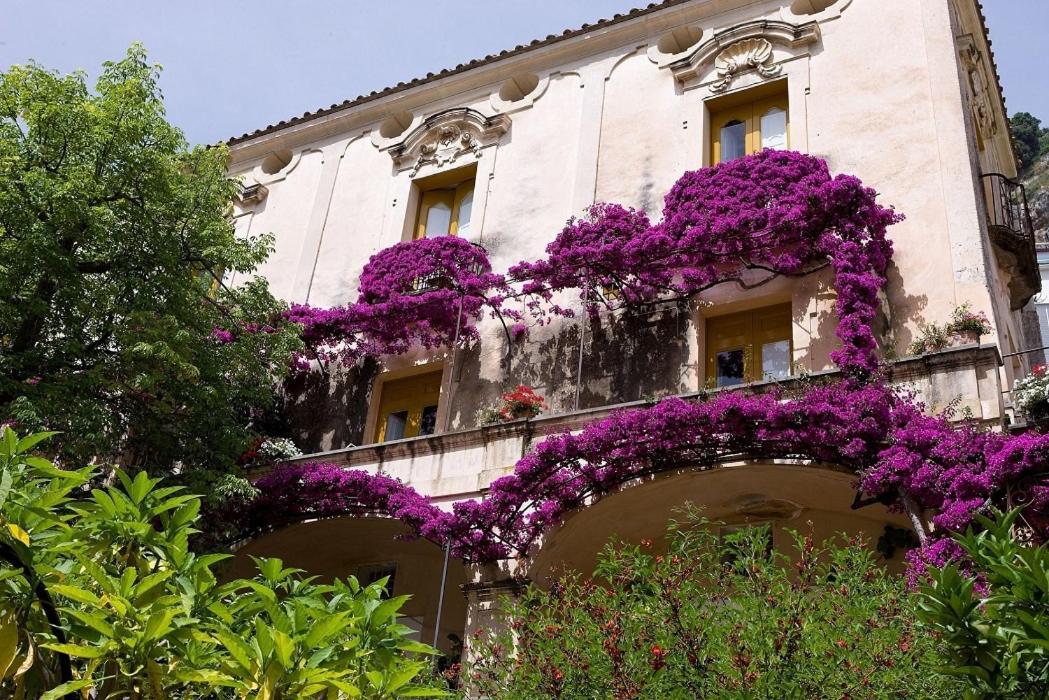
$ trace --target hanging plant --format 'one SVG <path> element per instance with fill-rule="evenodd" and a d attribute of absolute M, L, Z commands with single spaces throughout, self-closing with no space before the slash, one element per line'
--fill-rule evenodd
<path fill-rule="evenodd" d="M 591 313 L 676 297 L 690 297 L 724 282 L 734 282 L 749 290 L 780 276 L 804 276 L 829 265 L 834 269 L 841 346 L 831 357 L 846 374 L 870 374 L 877 366 L 876 343 L 870 327 L 878 308 L 878 294 L 883 287 L 892 248 L 885 231 L 903 217 L 876 202 L 876 193 L 849 175 L 831 176 L 824 160 L 795 152 L 766 150 L 754 155 L 684 174 L 666 195 L 662 222 L 652 225 L 644 213 L 609 203 L 592 206 L 585 217 L 571 221 L 547 248 L 547 256 L 540 261 L 520 263 L 509 270 L 510 277 L 519 281 L 533 311 L 552 301 L 556 293 L 577 288 L 585 310 Z M 555 305 L 549 310 L 568 316 L 571 312 Z"/>
<path fill-rule="evenodd" d="M 495 294 L 505 286 L 503 277 L 492 273 L 485 249 L 462 239 L 446 236 L 402 242 L 373 255 L 364 267 L 360 280 L 358 301 L 343 307 L 323 309 L 302 305 L 293 306 L 287 314 L 287 319 L 303 325 L 303 338 L 308 350 L 303 360 L 318 359 L 339 360 L 352 365 L 365 355 L 377 356 L 403 353 L 415 345 L 431 349 L 478 338 L 476 323 L 486 307 L 496 310 L 503 298 Z"/>

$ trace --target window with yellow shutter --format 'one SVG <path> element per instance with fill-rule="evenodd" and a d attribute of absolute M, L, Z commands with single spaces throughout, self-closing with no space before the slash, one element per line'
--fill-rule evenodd
<path fill-rule="evenodd" d="M 789 148 L 788 125 L 788 101 L 784 82 L 770 87 L 745 92 L 711 103 L 711 156 L 713 164 L 730 161 L 769 148 L 783 150 Z"/>
<path fill-rule="evenodd" d="M 379 409 L 377 413 L 375 442 L 379 443 L 433 434 L 436 432 L 436 420 L 442 380 L 442 370 L 435 371 L 381 382 L 380 390 Z"/>
<path fill-rule="evenodd" d="M 420 190 L 420 197 L 413 236 L 417 239 L 447 236 L 469 237 L 472 219 L 476 165 L 444 173 L 420 180 L 416 183 Z"/>
<path fill-rule="evenodd" d="M 707 385 L 711 387 L 724 387 L 764 380 L 784 379 L 792 375 L 791 304 L 781 304 L 776 306 L 707 319 L 706 326 Z"/>

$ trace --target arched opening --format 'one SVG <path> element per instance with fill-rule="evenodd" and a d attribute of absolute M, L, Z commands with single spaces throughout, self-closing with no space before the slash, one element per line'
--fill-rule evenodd
<path fill-rule="evenodd" d="M 508 102 L 517 102 L 523 99 L 533 92 L 538 87 L 539 79 L 537 75 L 530 73 L 515 75 L 504 82 L 499 91 L 500 98 Z"/>
<path fill-rule="evenodd" d="M 379 130 L 380 135 L 384 138 L 389 139 L 397 137 L 404 133 L 412 123 L 413 115 L 408 112 L 401 112 L 390 115 L 380 123 Z"/>
<path fill-rule="evenodd" d="M 288 566 L 298 568 L 323 581 L 354 576 L 364 585 L 389 575 L 392 586 L 391 595 L 411 595 L 402 609 L 402 623 L 417 631 L 413 638 L 428 644 L 433 644 L 444 556 L 443 550 L 431 542 L 421 539 L 403 539 L 411 531 L 393 518 L 342 517 L 296 523 L 258 537 L 241 547 L 230 562 L 229 577 L 252 577 L 256 569 L 250 557 L 278 557 Z M 466 603 L 459 587 L 466 582 L 466 570 L 461 561 L 451 557 L 445 583 L 437 645 L 446 654 L 456 653 L 463 637 L 466 615 Z"/>
<path fill-rule="evenodd" d="M 875 548 L 886 527 L 908 528 L 907 518 L 878 505 L 852 510 L 856 475 L 825 465 L 816 466 L 749 461 L 728 464 L 704 471 L 685 470 L 669 472 L 640 484 L 630 486 L 572 514 L 560 527 L 546 535 L 530 561 L 529 576 L 536 584 L 546 586 L 562 572 L 570 569 L 588 575 L 593 571 L 600 551 L 611 538 L 634 544 L 650 540 L 655 551 L 666 550 L 665 530 L 669 520 L 681 517 L 681 508 L 688 503 L 700 508 L 703 516 L 729 527 L 767 523 L 771 526 L 774 548 L 789 556 L 794 551 L 790 530 L 811 534 L 818 542 L 844 532 L 848 536 L 860 534 Z M 897 552 L 887 563 L 891 571 L 903 569 L 902 553 Z"/>

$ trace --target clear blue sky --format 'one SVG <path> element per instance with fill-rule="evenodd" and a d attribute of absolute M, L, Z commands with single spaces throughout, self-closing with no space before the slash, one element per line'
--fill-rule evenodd
<path fill-rule="evenodd" d="M 636 0 L 397 0 L 384 2 L 277 0 L 0 0 L 0 68 L 31 59 L 64 72 L 81 68 L 94 75 L 103 60 L 119 57 L 132 41 L 141 41 L 164 68 L 162 83 L 170 119 L 184 129 L 191 142 L 211 143 L 273 122 L 554 33 L 647 3 Z M 1010 111 L 1027 110 L 1049 123 L 1049 65 L 1045 38 L 1049 28 L 1049 0 L 983 0 Z"/>

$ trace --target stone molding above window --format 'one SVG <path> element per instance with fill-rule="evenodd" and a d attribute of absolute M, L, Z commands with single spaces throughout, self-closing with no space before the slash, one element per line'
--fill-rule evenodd
<path fill-rule="evenodd" d="M 668 66 L 678 81 L 691 87 L 707 86 L 712 93 L 725 92 L 742 76 L 754 76 L 750 84 L 776 78 L 783 72 L 781 63 L 803 54 L 808 55 L 808 47 L 820 41 L 819 23 L 811 21 L 797 25 L 777 20 L 758 20 L 745 23 L 720 31 Z"/>
<path fill-rule="evenodd" d="M 413 174 L 425 166 L 432 165 L 441 168 L 455 163 L 462 165 L 461 159 L 480 158 L 483 149 L 496 145 L 500 138 L 510 129 L 511 119 L 506 113 L 488 117 L 471 108 L 454 108 L 437 113 L 425 119 L 418 126 L 385 145 L 384 150 L 388 150 L 398 170 L 411 169 Z"/>

